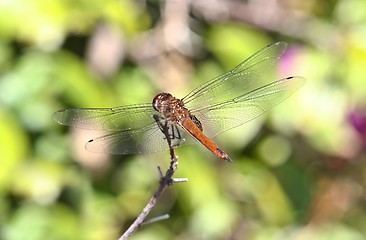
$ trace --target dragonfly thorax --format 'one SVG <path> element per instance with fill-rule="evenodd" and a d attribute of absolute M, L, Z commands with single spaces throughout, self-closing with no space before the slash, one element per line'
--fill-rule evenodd
<path fill-rule="evenodd" d="M 171 94 L 167 93 L 158 93 L 153 99 L 152 104 L 155 110 L 162 114 L 165 118 L 167 118 L 178 120 L 182 118 L 189 117 L 190 113 L 188 109 L 184 107 L 184 105 L 183 101 L 172 96 Z"/>

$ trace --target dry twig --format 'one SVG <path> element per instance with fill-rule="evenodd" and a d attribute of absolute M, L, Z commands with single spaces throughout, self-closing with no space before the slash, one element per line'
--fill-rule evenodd
<path fill-rule="evenodd" d="M 157 116 L 153 116 L 156 122 L 162 130 L 167 140 L 169 147 L 171 160 L 169 169 L 166 171 L 165 175 L 161 178 L 159 186 L 157 190 L 153 196 L 137 218 L 123 234 L 118 240 L 123 240 L 127 239 L 143 225 L 142 224 L 155 222 L 169 217 L 168 215 L 164 215 L 159 217 L 148 220 L 145 219 L 155 205 L 157 201 L 166 188 L 176 182 L 184 182 L 189 181 L 185 178 L 179 179 L 173 179 L 172 177 L 176 170 L 177 170 L 178 160 L 171 142 L 171 138 L 169 135 L 167 122 L 163 123 L 160 120 Z M 159 170 L 161 172 L 160 167 Z"/>

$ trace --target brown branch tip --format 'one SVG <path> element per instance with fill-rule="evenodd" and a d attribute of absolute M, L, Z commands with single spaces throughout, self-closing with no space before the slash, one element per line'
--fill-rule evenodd
<path fill-rule="evenodd" d="M 127 239 L 134 233 L 143 225 L 155 222 L 169 218 L 169 215 L 167 214 L 160 216 L 147 220 L 146 217 L 151 211 L 166 188 L 174 183 L 185 182 L 189 180 L 186 178 L 172 178 L 178 166 L 178 158 L 175 153 L 174 148 L 172 144 L 171 137 L 169 133 L 169 127 L 167 121 L 162 122 L 157 115 L 154 115 L 154 118 L 158 126 L 164 134 L 167 141 L 169 147 L 170 155 L 171 160 L 170 165 L 164 176 L 163 175 L 160 167 L 158 167 L 159 173 L 161 177 L 160 183 L 158 189 L 136 219 L 130 226 L 123 234 L 118 240 L 123 240 Z"/>

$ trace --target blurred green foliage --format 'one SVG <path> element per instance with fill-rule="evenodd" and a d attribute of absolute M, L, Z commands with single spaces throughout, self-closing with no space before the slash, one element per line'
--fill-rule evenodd
<path fill-rule="evenodd" d="M 288 41 L 289 49 L 278 64 L 278 78 L 296 75 L 307 77 L 306 85 L 286 101 L 259 119 L 219 136 L 216 141 L 235 160 L 234 164 L 222 162 L 200 145 L 178 148 L 179 167 L 175 177 L 187 177 L 190 182 L 173 185 L 165 192 L 149 217 L 170 213 L 169 219 L 142 227 L 131 239 L 364 239 L 366 220 L 365 199 L 366 171 L 365 165 L 366 129 L 366 2 L 361 0 L 309 1 L 270 1 L 267 6 L 263 1 L 186 1 L 112 0 L 74 1 L 6 0 L 0 2 L 0 140 L 0 239 L 117 239 L 141 211 L 158 186 L 159 177 L 156 167 L 161 166 L 164 172 L 169 163 L 168 152 L 144 155 L 114 156 L 90 153 L 84 149 L 85 142 L 103 133 L 61 127 L 51 119 L 52 113 L 61 108 L 110 107 L 129 104 L 150 102 L 157 92 L 166 91 L 181 98 L 195 87 L 233 67 L 266 45 L 278 41 Z"/>

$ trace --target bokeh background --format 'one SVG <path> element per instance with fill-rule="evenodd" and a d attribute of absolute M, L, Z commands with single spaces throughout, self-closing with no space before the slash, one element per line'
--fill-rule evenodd
<path fill-rule="evenodd" d="M 215 140 L 236 161 L 232 165 L 220 160 L 199 145 L 178 148 L 179 168 L 174 177 L 188 177 L 189 181 L 168 188 L 149 217 L 169 214 L 171 218 L 142 227 L 131 239 L 366 239 L 366 155 L 366 0 L 305 1 L 283 0 L 230 1 L 188 0 L 155 1 L 151 0 L 52 0 L 0 0 L 0 238 L 12 240 L 23 239 L 117 239 L 140 212 L 157 188 L 159 179 L 158 165 L 165 171 L 169 164 L 169 152 L 144 155 L 112 156 L 87 152 L 84 148 L 84 142 L 102 133 L 62 127 L 52 120 L 52 113 L 61 108 L 104 107 L 150 102 L 156 93 L 163 91 L 182 97 L 195 87 L 230 69 L 266 45 L 279 41 L 289 42 L 289 49 L 275 69 L 276 73 L 267 82 L 293 75 L 304 76 L 308 81 L 298 92 L 259 119 L 221 135 Z"/>

